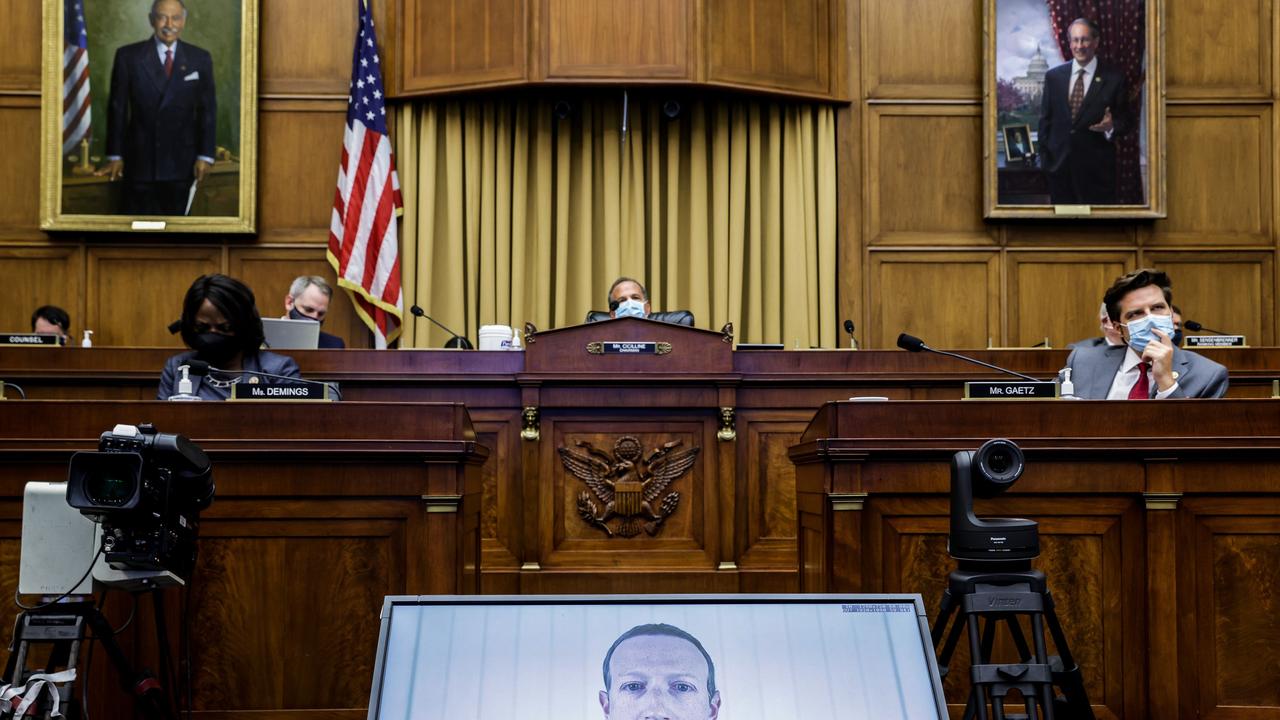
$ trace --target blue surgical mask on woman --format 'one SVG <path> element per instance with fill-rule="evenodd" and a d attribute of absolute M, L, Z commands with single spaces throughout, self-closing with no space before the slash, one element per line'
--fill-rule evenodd
<path fill-rule="evenodd" d="M 1171 339 L 1175 332 L 1175 326 L 1171 315 L 1159 315 L 1150 314 L 1126 324 L 1129 335 L 1129 344 L 1140 356 L 1150 342 L 1160 340 L 1152 330 L 1158 329 Z"/>

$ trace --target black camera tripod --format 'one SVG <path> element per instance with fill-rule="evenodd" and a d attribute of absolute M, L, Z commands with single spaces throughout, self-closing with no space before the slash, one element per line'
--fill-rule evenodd
<path fill-rule="evenodd" d="M 1032 720 L 1091 720 L 1095 718 L 1088 700 L 1079 666 L 1075 663 L 1057 617 L 1044 573 L 1030 568 L 1030 561 L 982 562 L 960 560 L 958 569 L 950 574 L 931 637 L 937 649 L 954 614 L 955 621 L 939 652 L 939 669 L 944 677 L 962 631 L 967 627 L 971 662 L 971 687 L 964 715 L 965 720 L 988 720 L 988 702 L 995 720 L 1022 718 Z M 991 658 L 997 627 L 1003 621 L 1022 660 L 1014 664 L 991 664 Z M 1006 715 L 1005 706 L 1011 689 L 1021 693 L 1026 715 Z M 1044 630 L 1046 623 L 1059 656 L 1049 657 L 1047 651 Z M 1032 649 L 1018 620 L 1024 615 L 1030 620 Z M 1054 696 L 1054 684 L 1063 690 L 1064 697 Z"/>
<path fill-rule="evenodd" d="M 4 672 L 4 681 L 16 687 L 26 684 L 34 671 L 26 667 L 33 644 L 50 645 L 49 659 L 43 671 L 46 675 L 59 669 L 76 670 L 81 643 L 86 640 L 96 640 L 101 644 L 117 673 L 123 689 L 136 697 L 138 709 L 147 720 L 170 720 L 176 717 L 163 686 L 150 672 L 137 672 L 116 641 L 110 624 L 90 598 L 54 604 L 22 612 L 17 618 L 9 656 Z M 51 687 L 51 692 L 57 693 L 61 705 L 67 706 L 71 699 L 73 679 Z M 48 718 L 52 708 L 42 697 L 40 702 L 45 704 L 36 706 L 36 717 Z M 163 627 L 158 591 L 153 591 L 157 606 L 157 627 Z M 0 708 L 0 716 L 8 717 L 13 708 Z M 89 678 L 78 672 L 76 679 L 87 685 Z M 86 635 L 86 630 L 92 630 L 92 636 Z"/>

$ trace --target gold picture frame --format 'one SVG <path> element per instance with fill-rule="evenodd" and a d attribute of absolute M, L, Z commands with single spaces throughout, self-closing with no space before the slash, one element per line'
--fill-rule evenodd
<path fill-rule="evenodd" d="M 259 0 L 168 0 L 184 6 L 175 59 L 166 68 L 158 53 L 165 49 L 154 41 L 164 16 L 151 21 L 152 0 L 43 0 L 43 54 L 41 104 L 41 182 L 40 227 L 45 230 L 189 233 L 252 233 L 256 230 L 257 104 Z M 169 125 L 195 117 L 196 131 L 156 132 L 161 119 L 140 114 L 135 108 L 172 107 L 164 119 Z M 205 148 L 212 148 L 214 162 L 205 169 L 205 160 L 192 163 L 193 170 L 186 171 L 188 157 L 207 158 Z M 112 158 L 120 157 L 121 176 L 111 178 Z M 202 181 L 191 182 L 197 164 L 203 171 Z M 158 92 L 165 100 L 147 103 Z M 151 146 L 136 139 L 151 138 Z M 152 170 L 130 173 L 140 167 Z"/>
<path fill-rule="evenodd" d="M 1075 71 L 1068 33 L 1074 18 L 1059 18 L 1056 26 L 1045 0 L 984 0 L 983 145 L 984 213 L 987 218 L 1093 219 L 1166 218 L 1166 171 L 1164 83 L 1163 0 L 1139 0 L 1138 6 L 1116 0 L 1115 12 L 1105 14 L 1111 26 L 1104 27 L 1093 17 L 1079 31 L 1094 39 L 1098 65 L 1090 64 L 1088 91 L 1071 106 L 1069 79 Z M 1033 154 L 1019 158 L 1009 156 L 1007 128 L 1026 126 Z M 1142 43 L 1141 66 L 1125 66 L 1108 47 L 1108 41 Z"/>

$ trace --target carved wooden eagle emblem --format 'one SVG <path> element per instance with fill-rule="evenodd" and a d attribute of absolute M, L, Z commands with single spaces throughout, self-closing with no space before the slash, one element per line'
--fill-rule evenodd
<path fill-rule="evenodd" d="M 584 521 L 603 530 L 608 536 L 634 537 L 642 531 L 655 536 L 663 523 L 678 507 L 680 493 L 673 491 L 663 495 L 667 488 L 693 466 L 700 448 L 677 449 L 683 444 L 678 440 L 668 442 L 645 455 L 639 439 L 624 435 L 616 441 L 611 455 L 584 441 L 576 441 L 576 448 L 560 447 L 558 451 L 565 469 L 586 484 L 591 492 L 583 491 L 578 494 L 577 510 Z M 592 498 L 592 494 L 604 505 L 601 511 Z"/>

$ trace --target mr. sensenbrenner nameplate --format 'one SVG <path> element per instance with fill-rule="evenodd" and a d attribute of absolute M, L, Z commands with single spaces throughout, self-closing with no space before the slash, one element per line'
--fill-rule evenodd
<path fill-rule="evenodd" d="M 239 383 L 232 387 L 232 400 L 294 401 L 319 401 L 332 400 L 329 386 L 321 384 L 296 383 L 265 385 L 267 384 Z"/>
<path fill-rule="evenodd" d="M 55 334 L 35 333 L 6 333 L 0 335 L 0 345 L 17 346 L 59 346 L 59 336 Z"/>
<path fill-rule="evenodd" d="M 1239 347 L 1246 347 L 1246 338 L 1242 335 L 1197 335 L 1195 336 L 1186 336 L 1184 342 L 1184 346 L 1190 348 Z"/>
<path fill-rule="evenodd" d="M 1059 385 L 1055 382 L 1010 381 L 1012 382 L 965 382 L 965 399 L 981 399 L 985 400 L 1006 399 L 1050 399 L 1059 397 Z"/>
<path fill-rule="evenodd" d="M 671 352 L 672 347 L 669 342 L 637 341 L 598 341 L 587 344 L 586 349 L 589 354 L 602 355 L 622 354 L 627 355 L 664 355 Z"/>

